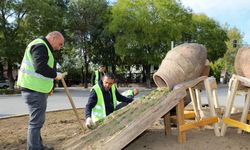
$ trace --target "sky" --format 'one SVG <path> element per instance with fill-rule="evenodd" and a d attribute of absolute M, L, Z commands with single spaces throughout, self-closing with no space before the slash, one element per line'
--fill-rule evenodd
<path fill-rule="evenodd" d="M 190 8 L 192 9 L 194 13 L 203 13 L 207 15 L 208 17 L 212 18 L 216 21 L 222 26 L 226 23 L 228 24 L 230 28 L 236 27 L 243 35 L 243 44 L 250 44 L 250 0 L 180 0 L 184 6 L 186 8 Z M 118 0 L 108 0 L 111 2 L 115 2 Z"/>
<path fill-rule="evenodd" d="M 186 7 L 188 7 L 192 9 L 194 13 L 203 13 L 207 15 L 208 17 L 212 18 L 217 21 L 220 25 L 224 25 L 226 23 L 228 24 L 230 28 L 236 27 L 243 35 L 243 43 L 246 44 L 250 44 L 250 0 L 181 0 L 182 4 Z"/>

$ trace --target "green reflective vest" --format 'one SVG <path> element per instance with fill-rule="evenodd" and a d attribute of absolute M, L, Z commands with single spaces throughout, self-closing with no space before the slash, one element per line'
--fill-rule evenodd
<path fill-rule="evenodd" d="M 127 90 L 121 93 L 123 96 L 130 97 L 128 96 L 134 97 L 134 94 L 133 90 Z M 117 101 L 117 104 L 119 104 L 123 102 Z"/>
<path fill-rule="evenodd" d="M 99 85 L 100 84 L 96 84 L 92 89 L 94 89 L 97 95 L 97 102 L 96 106 L 92 109 L 91 116 L 92 120 L 95 122 L 106 117 L 106 111 L 104 99 L 102 91 Z M 111 89 L 113 101 L 114 109 L 115 110 L 117 104 L 117 100 L 115 92 L 116 88 L 115 85 L 112 85 Z"/>
<path fill-rule="evenodd" d="M 128 97 L 129 96 L 133 97 L 134 95 L 134 94 L 133 90 L 127 90 L 123 92 L 122 91 L 122 95 Z"/>
<path fill-rule="evenodd" d="M 48 93 L 52 90 L 53 86 L 53 78 L 44 77 L 43 75 L 36 73 L 34 68 L 33 63 L 32 56 L 30 52 L 32 46 L 38 44 L 44 44 L 47 48 L 48 54 L 48 58 L 49 58 L 47 63 L 49 67 L 53 68 L 54 66 L 54 58 L 46 42 L 41 39 L 36 39 L 30 43 L 27 47 L 25 51 L 24 57 L 22 61 L 20 69 L 18 74 L 18 78 L 17 85 L 28 89 L 43 93 Z"/>

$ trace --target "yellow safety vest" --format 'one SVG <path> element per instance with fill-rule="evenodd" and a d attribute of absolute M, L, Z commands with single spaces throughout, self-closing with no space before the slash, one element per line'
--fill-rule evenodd
<path fill-rule="evenodd" d="M 104 99 L 102 91 L 99 85 L 100 84 L 96 84 L 92 89 L 94 89 L 97 95 L 97 102 L 96 106 L 92 109 L 91 117 L 94 122 L 95 122 L 106 117 L 106 112 Z M 117 104 L 117 100 L 115 92 L 116 89 L 115 85 L 112 85 L 111 90 L 113 100 L 114 110 L 115 110 Z"/>
<path fill-rule="evenodd" d="M 41 44 L 41 43 L 45 45 L 47 49 L 49 58 L 47 63 L 50 68 L 53 68 L 54 66 L 54 58 L 48 46 L 44 40 L 40 39 L 36 39 L 30 43 L 27 47 L 25 51 L 24 57 L 22 61 L 20 69 L 18 74 L 18 78 L 17 85 L 25 88 L 43 93 L 48 93 L 52 90 L 53 86 L 53 78 L 49 78 L 42 75 L 38 73 L 36 73 L 34 67 L 31 53 L 30 52 L 32 46 L 34 45 Z"/>

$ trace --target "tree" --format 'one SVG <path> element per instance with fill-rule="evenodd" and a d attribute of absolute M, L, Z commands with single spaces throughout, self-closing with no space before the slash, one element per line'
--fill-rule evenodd
<path fill-rule="evenodd" d="M 193 25 L 191 34 L 191 41 L 196 42 L 200 44 L 202 44 L 207 48 L 208 54 L 208 59 L 213 62 L 217 60 L 218 58 L 223 57 L 225 52 L 226 52 L 227 48 L 226 42 L 228 39 L 226 31 L 220 26 L 217 22 L 203 14 L 193 14 L 192 21 L 193 21 Z"/>
<path fill-rule="evenodd" d="M 71 1 L 69 4 L 67 19 L 68 33 L 72 39 L 72 43 L 73 49 L 77 55 L 78 55 L 82 62 L 82 65 L 84 69 L 84 87 L 87 87 L 87 79 L 88 71 L 90 60 L 91 59 L 93 55 L 93 51 L 103 48 L 104 47 L 99 47 L 98 42 L 99 40 L 100 42 L 99 36 L 103 33 L 106 13 L 107 13 L 108 7 L 107 1 L 103 0 L 77 0 L 75 1 Z"/>
<path fill-rule="evenodd" d="M 122 65 L 120 57 L 115 53 L 114 43 L 115 45 L 115 36 L 111 33 L 110 33 L 108 29 L 111 21 L 111 7 L 109 6 L 106 13 L 103 18 L 103 24 L 98 27 L 98 28 L 100 32 L 93 37 L 93 47 L 95 47 L 95 49 L 96 50 L 92 51 L 92 57 L 89 59 L 95 64 L 103 64 L 107 66 L 111 66 L 112 67 L 112 71 L 115 75 L 116 67 Z"/>
<path fill-rule="evenodd" d="M 226 43 L 227 47 L 227 50 L 223 58 L 225 62 L 225 68 L 222 68 L 232 74 L 233 72 L 234 74 L 234 63 L 237 52 L 239 48 L 243 46 L 243 35 L 236 27 L 230 28 L 229 27 L 226 23 L 224 27 L 224 28 L 227 33 L 227 35 L 229 39 Z M 237 42 L 235 46 L 234 47 L 235 42 L 234 44 L 235 39 Z"/>
<path fill-rule="evenodd" d="M 21 61 L 23 50 L 24 52 L 24 38 L 25 34 L 23 34 L 24 28 L 23 18 L 24 18 L 27 12 L 26 7 L 25 9 L 23 1 L 17 0 L 1 0 L 0 3 L 0 51 L 2 64 L 7 66 L 8 68 L 7 72 L 8 76 L 8 79 L 10 83 L 10 88 L 13 89 L 14 87 L 14 81 L 12 73 L 13 68 L 17 63 Z"/>
<path fill-rule="evenodd" d="M 52 31 L 59 31 L 63 32 L 64 26 L 64 21 L 67 8 L 67 0 L 24 0 L 25 4 L 27 8 L 27 14 L 25 17 L 25 22 L 28 28 L 28 37 L 26 37 L 26 39 L 31 40 L 37 37 L 39 37 L 48 33 Z"/>
<path fill-rule="evenodd" d="M 24 53 L 25 47 L 29 41 L 35 37 L 47 34 L 49 31 L 58 30 L 62 29 L 63 17 L 63 8 L 64 0 L 35 0 L 37 1 L 31 0 L 1 0 L 0 3 L 0 51 L 2 64 L 7 65 L 8 69 L 8 78 L 10 82 L 10 88 L 14 89 L 14 84 L 12 72 L 13 68 L 17 68 L 17 65 L 20 64 Z"/>
<path fill-rule="evenodd" d="M 147 73 L 147 85 L 150 86 L 150 65 L 158 65 L 167 52 L 170 48 L 171 41 L 176 41 L 181 39 L 181 33 L 186 29 L 185 25 L 191 20 L 191 16 L 186 9 L 183 8 L 180 3 L 173 0 L 118 0 L 115 4 L 112 10 L 112 21 L 110 25 L 110 30 L 115 36 L 116 41 L 115 44 L 115 52 L 129 65 L 143 65 Z"/>

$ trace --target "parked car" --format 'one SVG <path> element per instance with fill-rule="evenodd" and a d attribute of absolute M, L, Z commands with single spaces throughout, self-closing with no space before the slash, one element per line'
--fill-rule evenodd
<path fill-rule="evenodd" d="M 1 81 L 0 82 L 0 88 L 4 88 L 5 89 L 9 87 L 9 82 L 5 80 Z"/>

